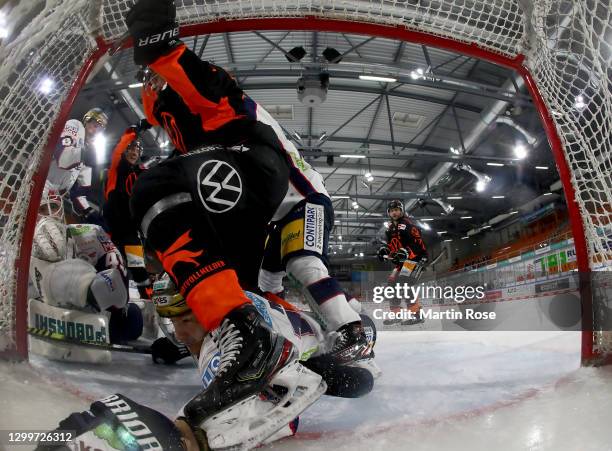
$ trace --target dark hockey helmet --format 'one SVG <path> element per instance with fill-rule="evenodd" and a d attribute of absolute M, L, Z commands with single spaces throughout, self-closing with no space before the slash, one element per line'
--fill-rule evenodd
<path fill-rule="evenodd" d="M 390 212 L 392 209 L 399 208 L 402 212 L 403 213 L 404 212 L 404 208 L 403 203 L 399 200 L 391 200 L 393 201 L 389 202 L 387 209 L 387 214 L 390 214 Z"/>

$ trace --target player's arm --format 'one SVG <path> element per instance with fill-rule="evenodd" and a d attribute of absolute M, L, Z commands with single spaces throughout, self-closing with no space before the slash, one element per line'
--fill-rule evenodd
<path fill-rule="evenodd" d="M 421 230 L 415 224 L 407 223 L 405 229 L 401 231 L 401 241 L 405 248 L 409 250 L 409 259 L 416 261 L 420 261 L 424 259 L 427 259 L 428 255 L 422 236 Z"/>
<path fill-rule="evenodd" d="M 81 153 L 84 142 L 85 132 L 84 128 L 81 122 L 75 119 L 71 119 L 66 122 L 54 154 L 55 159 L 59 168 L 68 170 L 77 167 L 81 162 Z"/>
<path fill-rule="evenodd" d="M 238 116 L 228 102 L 228 97 L 232 95 L 243 95 L 234 79 L 223 69 L 200 59 L 197 55 L 181 43 L 169 53 L 158 58 L 150 66 L 153 70 L 163 77 L 168 83 L 182 98 L 193 114 L 199 114 L 202 118 L 203 129 L 215 129 Z M 214 109 L 216 121 L 206 120 L 211 116 L 210 111 Z"/>
<path fill-rule="evenodd" d="M 105 191 L 105 200 L 108 201 L 109 195 L 116 187 L 119 169 L 122 159 L 123 154 L 127 148 L 129 144 L 137 138 L 137 135 L 135 127 L 129 127 L 124 133 L 115 147 L 112 154 L 111 165 L 108 172 L 108 176 Z"/>
<path fill-rule="evenodd" d="M 85 216 L 93 210 L 87 198 L 87 195 L 91 190 L 92 168 L 81 164 L 77 178 L 70 190 L 70 198 L 76 213 Z"/>

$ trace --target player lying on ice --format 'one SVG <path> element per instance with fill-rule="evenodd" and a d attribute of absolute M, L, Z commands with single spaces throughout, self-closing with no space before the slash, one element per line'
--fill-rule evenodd
<path fill-rule="evenodd" d="M 331 361 L 328 354 L 321 354 L 320 348 L 325 342 L 323 331 L 316 320 L 281 299 L 269 300 L 251 293 L 245 293 L 253 303 L 238 313 L 248 318 L 244 327 L 260 329 L 255 340 L 243 341 L 232 314 L 210 333 L 204 329 L 170 279 L 164 278 L 155 282 L 153 298 L 159 315 L 172 321 L 176 338 L 186 345 L 196 360 L 204 389 L 181 409 L 174 424 L 160 414 L 120 395 L 114 395 L 92 404 L 90 412 L 75 413 L 60 423 L 58 430 L 75 430 L 78 436 L 75 443 L 102 449 L 122 443 L 124 449 L 245 450 L 295 434 L 299 415 L 323 394 L 346 397 L 358 397 L 367 394 L 372 388 L 374 374 L 354 362 L 344 365 Z M 246 353 L 256 356 L 236 364 L 236 356 Z M 264 380 L 259 374 L 269 374 Z"/>
<path fill-rule="evenodd" d="M 137 339 L 142 332 L 143 321 L 141 311 L 135 304 L 128 304 L 128 283 L 123 258 L 105 231 L 97 224 L 74 224 L 68 225 L 63 222 L 63 203 L 61 197 L 53 196 L 45 189 L 34 234 L 30 264 L 30 278 L 29 297 L 57 309 L 66 322 L 85 313 L 98 315 L 106 321 L 108 311 L 110 341 L 115 343 Z M 39 309 L 39 303 L 30 303 L 30 319 Z M 36 323 L 29 326 L 36 327 Z"/>
<path fill-rule="evenodd" d="M 231 76 L 222 68 L 201 60 L 178 39 L 175 5 L 171 0 L 139 0 L 126 16 L 127 25 L 134 42 L 134 59 L 136 64 L 148 66 L 143 88 L 143 102 L 148 121 L 165 128 L 179 153 L 191 152 L 155 167 L 139 179 L 132 199 L 137 221 L 147 223 L 147 240 L 157 252 L 201 323 L 208 330 L 218 326 L 223 317 L 246 301 L 233 273 L 235 269 L 243 289 L 256 288 L 267 227 L 271 221 L 273 232 L 259 283 L 263 291 L 275 291 L 280 285 L 283 270 L 289 272 L 309 291 L 330 332 L 335 332 L 334 352 L 349 361 L 360 357 L 367 345 L 359 315 L 348 305 L 346 297 L 337 281 L 329 276 L 325 254 L 330 229 L 333 225 L 331 202 L 320 175 L 303 160 L 291 142 L 286 139 L 279 124 L 260 106 L 246 95 Z M 183 258 L 173 253 L 184 246 L 194 255 Z M 219 150 L 201 150 L 202 145 L 221 145 Z"/>

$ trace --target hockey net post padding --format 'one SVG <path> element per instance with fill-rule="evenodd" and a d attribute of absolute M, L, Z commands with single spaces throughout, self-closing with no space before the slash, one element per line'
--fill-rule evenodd
<path fill-rule="evenodd" d="M 513 68 L 523 76 L 542 118 L 565 190 L 580 270 L 585 278 L 583 297 L 585 315 L 583 357 L 584 362 L 601 360 L 612 353 L 612 342 L 600 321 L 607 311 L 607 303 L 591 289 L 590 270 L 609 267 L 612 259 L 607 236 L 612 234 L 609 207 L 612 202 L 611 160 L 612 119 L 610 19 L 609 4 L 604 1 L 572 2 L 560 0 L 542 0 L 535 5 L 519 0 L 444 0 L 440 1 L 384 0 L 379 1 L 291 0 L 280 2 L 273 0 L 214 0 L 200 3 L 176 0 L 182 35 L 221 32 L 282 29 L 336 31 L 405 40 L 452 50 Z M 9 15 L 8 23 L 16 24 L 12 34 L 0 48 L 0 118 L 0 170 L 3 174 L 0 184 L 0 348 L 23 356 L 27 352 L 25 316 L 28 264 L 33 229 L 41 191 L 57 136 L 67 117 L 75 96 L 95 62 L 126 33 L 124 17 L 133 1 L 46 0 L 37 6 L 19 5 Z M 46 93 L 42 88 L 46 78 L 54 84 Z"/>

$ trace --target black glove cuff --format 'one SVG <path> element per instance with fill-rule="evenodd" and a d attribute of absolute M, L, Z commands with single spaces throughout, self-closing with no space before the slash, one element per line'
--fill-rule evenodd
<path fill-rule="evenodd" d="M 137 32 L 133 33 L 134 45 L 134 61 L 136 65 L 147 65 L 151 64 L 160 57 L 168 53 L 181 42 L 178 38 L 179 36 L 179 26 L 177 22 L 173 22 L 155 30 L 149 30 L 145 32 Z"/>

